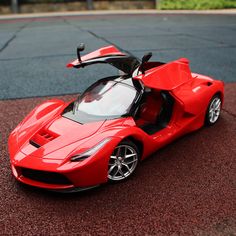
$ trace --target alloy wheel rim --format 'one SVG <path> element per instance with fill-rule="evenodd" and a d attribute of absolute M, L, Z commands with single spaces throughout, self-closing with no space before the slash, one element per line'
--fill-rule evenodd
<path fill-rule="evenodd" d="M 114 151 L 110 157 L 110 159 L 108 167 L 108 178 L 111 180 L 121 180 L 126 178 L 130 175 L 132 174 L 136 167 L 138 162 L 138 155 L 136 150 L 132 147 L 128 145 L 120 145 L 116 147 Z"/>
<path fill-rule="evenodd" d="M 218 119 L 220 115 L 221 106 L 221 102 L 220 98 L 216 97 L 218 98 L 213 99 L 213 100 L 210 105 L 209 112 L 209 120 L 211 123 L 215 123 Z"/>

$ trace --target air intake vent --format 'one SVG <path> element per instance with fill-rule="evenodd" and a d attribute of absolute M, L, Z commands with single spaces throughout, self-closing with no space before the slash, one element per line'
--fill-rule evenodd
<path fill-rule="evenodd" d="M 70 184 L 72 184 L 64 175 L 60 174 L 60 173 L 43 171 L 30 169 L 26 168 L 22 168 L 21 171 L 22 175 L 27 178 L 30 179 L 40 182 L 51 184 L 72 185 Z"/>
<path fill-rule="evenodd" d="M 30 141 L 30 144 L 37 148 L 38 148 L 53 140 L 58 137 L 58 135 L 54 133 L 46 131 L 47 130 L 42 130 L 40 131 L 33 136 Z"/>
<path fill-rule="evenodd" d="M 55 137 L 53 135 L 46 132 L 42 132 L 38 134 L 40 135 L 49 141 L 52 141 Z"/>
<path fill-rule="evenodd" d="M 30 140 L 29 143 L 33 146 L 37 148 L 41 147 L 42 146 L 32 140 Z"/>

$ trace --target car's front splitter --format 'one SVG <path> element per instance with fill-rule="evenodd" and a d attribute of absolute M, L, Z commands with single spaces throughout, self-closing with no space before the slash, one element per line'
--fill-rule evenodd
<path fill-rule="evenodd" d="M 47 191 L 62 193 L 70 193 L 83 192 L 89 190 L 94 189 L 100 186 L 101 185 L 94 185 L 96 186 L 84 187 L 74 187 L 66 189 L 47 189 Z"/>

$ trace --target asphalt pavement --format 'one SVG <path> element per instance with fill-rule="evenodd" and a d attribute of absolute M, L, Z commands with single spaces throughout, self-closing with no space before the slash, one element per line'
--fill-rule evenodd
<path fill-rule="evenodd" d="M 77 45 L 83 41 L 86 45 L 86 53 L 106 45 L 113 44 L 121 49 L 129 52 L 140 58 L 145 52 L 153 51 L 153 60 L 158 60 L 166 62 L 183 57 L 189 58 L 191 62 L 191 69 L 195 72 L 206 74 L 228 82 L 236 81 L 236 15 L 205 15 L 183 14 L 179 15 L 171 14 L 148 14 L 118 15 L 111 15 L 58 16 L 49 18 L 34 18 L 11 20 L 0 20 L 0 99 L 16 98 L 80 93 L 92 83 L 101 77 L 118 74 L 110 65 L 95 65 L 79 70 L 65 68 L 66 63 L 75 58 Z"/>
<path fill-rule="evenodd" d="M 0 235 L 156 235 L 160 236 L 195 235 L 205 236 L 236 235 L 236 131 L 236 85 L 235 81 L 236 67 L 236 15 L 154 14 L 108 15 L 58 16 L 52 17 L 0 20 L 0 118 L 1 122 L 0 131 Z M 65 194 L 53 193 L 18 184 L 11 174 L 7 144 L 9 134 L 28 112 L 41 102 L 54 96 L 64 100 L 69 100 L 99 78 L 118 72 L 108 66 L 96 65 L 81 70 L 67 69 L 65 66 L 67 62 L 76 57 L 75 48 L 81 42 L 86 42 L 86 52 L 111 44 L 140 57 L 147 51 L 152 51 L 154 60 L 168 61 L 187 56 L 191 61 L 191 67 L 193 71 L 213 76 L 225 81 L 225 101 L 221 117 L 215 126 L 206 128 L 185 136 L 155 153 L 141 164 L 134 176 L 120 184 L 108 184 L 87 192 L 74 194 Z"/>

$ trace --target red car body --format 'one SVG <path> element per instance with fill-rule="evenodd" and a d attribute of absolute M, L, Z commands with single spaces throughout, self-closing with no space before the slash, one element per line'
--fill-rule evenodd
<path fill-rule="evenodd" d="M 196 130 L 204 125 L 208 105 L 214 95 L 218 94 L 223 101 L 224 93 L 223 82 L 211 78 L 200 74 L 191 73 L 188 60 L 183 58 L 166 64 L 158 62 L 147 62 L 143 65 L 145 72 L 132 77 L 132 80 L 137 81 L 144 87 L 159 91 L 168 91 L 174 101 L 171 117 L 167 125 L 162 129 L 150 134 L 146 132 L 137 125 L 138 122 L 142 123 L 142 120 L 136 121 L 133 116 L 128 116 L 111 119 L 105 119 L 82 124 L 63 116 L 62 113 L 71 103 L 55 99 L 44 102 L 35 108 L 15 129 L 10 135 L 9 140 L 9 150 L 12 170 L 13 174 L 17 180 L 26 184 L 46 189 L 57 190 L 84 189 L 104 183 L 108 182 L 108 165 L 110 157 L 118 144 L 123 140 L 127 139 L 131 140 L 139 147 L 141 155 L 140 160 L 144 159 L 157 150 L 183 135 Z M 119 66 L 115 66 L 120 69 L 126 63 L 124 72 L 130 71 L 127 65 L 132 66 L 138 64 L 138 60 L 131 63 L 126 61 L 121 60 L 130 56 L 121 52 L 113 46 L 109 46 L 98 50 L 68 64 L 67 66 L 79 68 L 91 64 L 103 62 L 113 64 L 117 57 Z M 108 140 L 105 144 L 92 155 L 81 161 L 71 161 L 71 157 L 78 155 L 87 151 L 106 139 Z M 150 102 L 146 116 L 151 117 L 156 105 L 155 103 Z"/>

